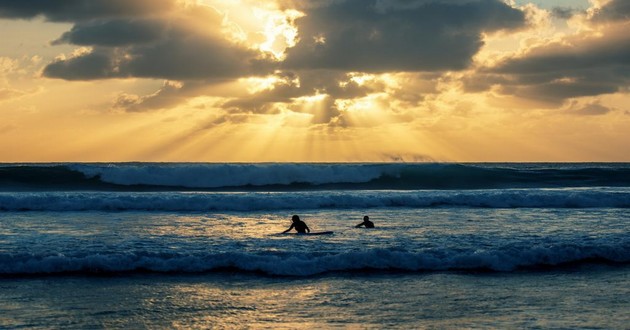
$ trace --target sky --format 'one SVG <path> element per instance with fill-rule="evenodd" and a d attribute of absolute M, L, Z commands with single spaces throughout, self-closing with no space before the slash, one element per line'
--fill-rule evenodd
<path fill-rule="evenodd" d="M 0 162 L 563 162 L 630 162 L 630 26 L 630 1 L 624 0 L 254 0 L 0 0 Z"/>

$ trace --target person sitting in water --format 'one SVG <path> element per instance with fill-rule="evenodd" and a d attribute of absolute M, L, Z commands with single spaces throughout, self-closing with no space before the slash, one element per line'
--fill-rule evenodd
<path fill-rule="evenodd" d="M 283 232 L 284 233 L 288 233 L 291 229 L 295 228 L 295 230 L 299 233 L 304 233 L 309 232 L 310 234 L 310 230 L 309 228 L 306 224 L 305 222 L 301 221 L 298 215 L 293 215 L 292 218 L 293 223 L 291 225 L 288 229 Z"/>
<path fill-rule="evenodd" d="M 355 226 L 355 228 L 358 228 L 362 226 L 365 226 L 365 228 L 374 228 L 374 223 L 371 221 L 370 221 L 368 216 L 364 216 L 363 221 L 363 222 Z"/>

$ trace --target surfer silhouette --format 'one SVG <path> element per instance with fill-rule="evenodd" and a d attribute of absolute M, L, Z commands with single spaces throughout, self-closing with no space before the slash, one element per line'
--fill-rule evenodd
<path fill-rule="evenodd" d="M 369 220 L 369 217 L 364 215 L 363 222 L 355 226 L 355 228 L 358 228 L 362 226 L 365 226 L 365 228 L 373 228 L 375 227 L 373 222 Z"/>
<path fill-rule="evenodd" d="M 281 233 L 286 233 L 295 228 L 295 230 L 299 233 L 304 233 L 309 232 L 310 234 L 310 230 L 309 228 L 306 224 L 305 222 L 301 221 L 298 215 L 293 215 L 292 218 L 293 223 L 291 225 L 288 229 Z"/>

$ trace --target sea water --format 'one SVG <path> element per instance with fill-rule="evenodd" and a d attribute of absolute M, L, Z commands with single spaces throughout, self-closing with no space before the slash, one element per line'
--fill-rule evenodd
<path fill-rule="evenodd" d="M 628 329 L 630 314 L 630 164 L 180 164 L 128 163 L 120 164 L 0 164 L 0 328 L 274 328 L 571 328 Z M 288 228 L 295 213 L 314 231 L 334 231 L 333 235 L 311 236 L 279 233 Z M 366 214 L 376 224 L 376 229 L 354 228 Z"/>

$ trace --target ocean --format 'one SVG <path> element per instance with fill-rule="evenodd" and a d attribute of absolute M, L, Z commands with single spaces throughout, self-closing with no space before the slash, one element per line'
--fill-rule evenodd
<path fill-rule="evenodd" d="M 368 163 L 81 163 L 0 164 L 0 329 L 303 329 L 447 329 L 470 328 L 499 329 L 629 329 L 630 317 L 630 164 L 626 163 Z M 292 214 L 299 215 L 313 232 L 334 231 L 331 235 L 280 234 L 290 226 Z M 355 228 L 366 214 L 377 225 L 375 229 Z"/>

